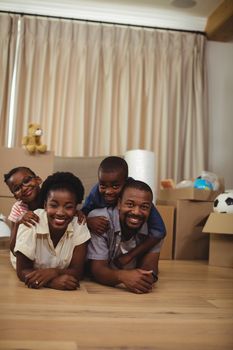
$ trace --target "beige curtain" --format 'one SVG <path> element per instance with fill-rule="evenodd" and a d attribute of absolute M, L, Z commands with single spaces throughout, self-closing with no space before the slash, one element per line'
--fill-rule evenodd
<path fill-rule="evenodd" d="M 20 58 L 18 64 L 18 79 L 16 101 L 16 126 L 17 134 L 14 145 L 20 145 L 22 136 L 27 133 L 27 124 L 32 121 L 40 123 L 44 131 L 43 141 L 58 156 L 103 156 L 113 154 L 124 154 L 126 150 L 139 148 L 154 151 L 157 159 L 156 179 L 171 177 L 177 180 L 196 176 L 205 168 L 207 149 L 207 124 L 204 57 L 205 39 L 203 35 L 168 31 L 65 20 L 56 20 L 25 16 L 22 20 L 22 32 L 20 44 Z"/>
<path fill-rule="evenodd" d="M 17 30 L 18 20 L 19 16 L 0 13 L 0 146 L 7 146 L 8 136 L 9 123 L 10 103 L 12 87 L 13 77 L 13 72 L 15 60 L 16 55 L 15 55 L 17 35 Z"/>

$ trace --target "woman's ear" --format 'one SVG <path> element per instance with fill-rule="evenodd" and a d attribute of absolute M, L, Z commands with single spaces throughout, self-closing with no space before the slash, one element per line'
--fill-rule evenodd
<path fill-rule="evenodd" d="M 47 205 L 47 201 L 45 199 L 44 204 L 44 209 L 46 210 Z"/>

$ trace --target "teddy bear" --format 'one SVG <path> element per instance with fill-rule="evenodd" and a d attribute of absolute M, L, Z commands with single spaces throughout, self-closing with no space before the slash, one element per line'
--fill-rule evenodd
<path fill-rule="evenodd" d="M 47 151 L 47 147 L 46 145 L 41 143 L 42 129 L 41 129 L 39 124 L 34 123 L 30 123 L 28 127 L 28 135 L 23 137 L 22 141 L 22 145 L 24 145 L 28 152 L 31 154 L 35 153 L 37 151 L 40 153 L 44 153 Z"/>

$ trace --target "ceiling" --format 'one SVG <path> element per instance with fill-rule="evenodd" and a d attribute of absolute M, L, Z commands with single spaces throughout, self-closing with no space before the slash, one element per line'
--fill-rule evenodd
<path fill-rule="evenodd" d="M 0 0 L 0 11 L 5 11 L 69 18 L 134 25 L 192 31 L 205 32 L 210 40 L 229 41 L 233 40 L 233 0 L 46 0 L 20 0 L 16 1 L 12 0 Z"/>

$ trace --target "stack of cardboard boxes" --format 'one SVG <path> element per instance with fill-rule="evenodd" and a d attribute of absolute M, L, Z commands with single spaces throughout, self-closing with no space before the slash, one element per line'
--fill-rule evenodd
<path fill-rule="evenodd" d="M 169 206 L 174 208 L 174 223 L 172 241 L 172 258 L 177 259 L 193 260 L 196 259 L 207 260 L 209 252 L 209 235 L 203 234 L 202 230 L 210 214 L 213 210 L 213 201 L 219 193 L 223 192 L 224 188 L 223 184 L 221 184 L 219 191 L 202 190 L 193 188 L 171 189 L 172 188 L 160 189 L 157 202 L 158 206 Z"/>

